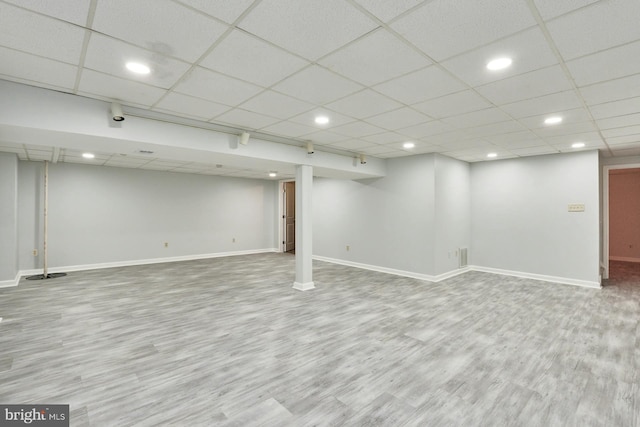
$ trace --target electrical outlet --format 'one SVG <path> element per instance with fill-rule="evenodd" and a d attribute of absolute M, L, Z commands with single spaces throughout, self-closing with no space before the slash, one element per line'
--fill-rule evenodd
<path fill-rule="evenodd" d="M 583 204 L 578 203 L 568 204 L 568 212 L 584 212 L 585 210 L 585 205 Z"/>
<path fill-rule="evenodd" d="M 164 247 L 167 248 L 168 248 L 169 244 L 168 242 L 164 242 Z"/>
<path fill-rule="evenodd" d="M 346 245 L 346 251 L 350 251 L 350 246 L 348 245 Z"/>
<path fill-rule="evenodd" d="M 38 251 L 39 250 L 35 249 L 33 251 L 33 256 L 38 256 Z"/>

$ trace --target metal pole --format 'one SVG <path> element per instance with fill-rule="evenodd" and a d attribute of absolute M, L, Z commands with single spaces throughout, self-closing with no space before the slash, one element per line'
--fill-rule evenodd
<path fill-rule="evenodd" d="M 47 247 L 48 227 L 48 161 L 45 160 L 44 177 L 44 241 L 43 256 L 44 262 L 43 275 L 46 280 L 48 273 L 48 251 Z"/>

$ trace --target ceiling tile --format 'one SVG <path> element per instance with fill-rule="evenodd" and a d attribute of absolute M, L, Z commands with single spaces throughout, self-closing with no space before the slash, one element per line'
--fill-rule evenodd
<path fill-rule="evenodd" d="M 64 63 L 17 51 L 0 47 L 0 76 L 21 81 L 25 81 L 48 84 L 69 90 L 74 88 L 77 71 L 77 67 Z"/>
<path fill-rule="evenodd" d="M 137 82 L 122 79 L 90 70 L 85 69 L 82 74 L 78 91 L 90 94 L 99 95 L 111 99 L 137 105 L 143 105 L 148 107 L 156 103 L 164 94 L 164 90 Z"/>
<path fill-rule="evenodd" d="M 10 3 L 28 9 L 62 20 L 67 21 L 82 26 L 86 25 L 90 3 L 85 0 L 66 0 L 62 2 L 46 0 L 5 0 L 6 3 Z"/>
<path fill-rule="evenodd" d="M 559 152 L 556 148 L 549 146 L 539 146 L 537 147 L 533 147 L 514 149 L 510 149 L 509 151 L 514 154 L 521 156 L 541 155 L 548 154 L 554 154 Z"/>
<path fill-rule="evenodd" d="M 263 127 L 268 126 L 281 120 L 241 109 L 234 109 L 217 117 L 210 122 L 219 123 L 224 123 L 247 129 L 259 129 Z"/>
<path fill-rule="evenodd" d="M 329 130 L 338 126 L 356 121 L 356 119 L 328 110 L 319 108 L 312 110 L 291 118 L 290 121 L 314 127 L 316 130 Z M 315 123 L 315 118 L 319 116 L 324 116 L 329 118 L 330 122 L 324 125 Z"/>
<path fill-rule="evenodd" d="M 561 111 L 573 109 L 581 107 L 581 103 L 574 90 L 571 90 L 548 95 L 545 95 L 508 104 L 501 106 L 501 109 L 515 118 L 520 118 L 559 112 Z"/>
<path fill-rule="evenodd" d="M 296 138 L 311 133 L 316 130 L 315 128 L 292 122 L 284 121 L 262 128 L 261 131 L 273 134 L 286 137 L 291 137 Z"/>
<path fill-rule="evenodd" d="M 18 8 L 5 3 L 0 3 L 0 45 L 14 49 L 72 64 L 79 64 L 85 30 L 74 25 Z"/>
<path fill-rule="evenodd" d="M 96 31 L 121 39 L 125 40 L 144 48 L 167 56 L 171 56 L 194 62 L 227 30 L 227 26 L 188 8 L 168 0 L 109 0 L 108 2 L 100 1 L 97 5 L 92 27 Z"/>
<path fill-rule="evenodd" d="M 408 107 L 404 107 L 399 109 L 373 116 L 366 119 L 366 122 L 389 130 L 395 130 L 412 126 L 431 121 L 430 118 Z"/>
<path fill-rule="evenodd" d="M 328 131 L 320 131 L 306 135 L 305 134 L 305 139 L 311 140 L 311 141 L 323 144 L 329 144 L 344 141 L 350 137 L 341 135 Z"/>
<path fill-rule="evenodd" d="M 192 7 L 228 23 L 233 23 L 255 0 L 178 0 L 179 2 Z"/>
<path fill-rule="evenodd" d="M 543 19 L 547 20 L 564 14 L 593 3 L 600 0 L 564 0 L 560 1 L 556 0 L 534 0 L 536 6 Z"/>
<path fill-rule="evenodd" d="M 528 117 L 518 120 L 529 129 L 546 128 L 552 128 L 565 126 L 568 124 L 584 122 L 591 120 L 591 119 L 587 112 L 583 108 L 571 109 L 573 110 L 555 111 L 552 116 L 559 116 L 563 119 L 561 123 L 553 125 L 548 125 L 543 122 L 550 115 L 548 114 Z"/>
<path fill-rule="evenodd" d="M 242 31 L 236 30 L 227 36 L 201 61 L 200 65 L 228 75 L 266 87 L 270 86 L 306 66 L 308 62 Z"/>
<path fill-rule="evenodd" d="M 576 83 L 580 87 L 595 83 L 640 73 L 640 41 L 622 46 L 570 61 L 566 64 L 570 71 Z"/>
<path fill-rule="evenodd" d="M 416 6 L 423 2 L 423 0 L 396 0 L 392 1 L 384 0 L 354 0 L 383 22 L 387 22 L 405 12 L 411 8 Z"/>
<path fill-rule="evenodd" d="M 632 98 L 590 106 L 590 110 L 594 118 L 600 119 L 631 114 L 640 111 L 640 96 Z"/>
<path fill-rule="evenodd" d="M 362 140 L 354 139 L 347 140 L 329 145 L 332 147 L 348 150 L 355 150 L 374 147 L 378 145 L 371 143 Z"/>
<path fill-rule="evenodd" d="M 503 121 L 505 122 L 494 123 L 471 128 L 465 128 L 466 132 L 476 137 L 485 137 L 495 135 L 518 132 L 526 130 L 524 126 L 519 123 L 515 121 Z"/>
<path fill-rule="evenodd" d="M 596 120 L 599 129 L 608 129 L 620 127 L 631 126 L 635 125 L 640 123 L 640 113 L 636 113 L 622 116 Z"/>
<path fill-rule="evenodd" d="M 84 67 L 130 80 L 134 80 L 144 83 L 168 89 L 178 81 L 190 67 L 188 63 L 166 57 L 97 33 L 93 33 L 88 44 Z M 126 69 L 126 63 L 132 61 L 147 64 L 151 69 L 151 73 L 147 75 L 134 74 Z"/>
<path fill-rule="evenodd" d="M 175 91 L 186 94 L 202 98 L 222 104 L 234 106 L 261 92 L 262 88 L 200 67 L 197 67 L 189 74 L 175 87 Z"/>
<path fill-rule="evenodd" d="M 462 80 L 471 86 L 477 86 L 550 66 L 558 63 L 557 59 L 539 28 L 535 27 L 455 57 L 446 61 L 442 65 Z M 487 63 L 493 59 L 507 56 L 513 60 L 512 65 L 506 69 L 497 71 L 491 71 L 486 68 Z"/>
<path fill-rule="evenodd" d="M 431 64 L 432 62 L 390 33 L 383 29 L 379 29 L 321 60 L 320 63 L 326 67 L 366 86 L 373 85 L 416 70 Z"/>
<path fill-rule="evenodd" d="M 572 89 L 572 87 L 562 70 L 560 66 L 554 66 L 508 78 L 477 87 L 476 90 L 481 94 L 497 105 L 502 105 L 522 100 Z"/>
<path fill-rule="evenodd" d="M 391 27 L 417 46 L 430 56 L 438 61 L 483 45 L 536 24 L 524 1 L 503 0 L 481 1 L 447 0 L 434 0 L 427 3 L 422 7 L 393 23 Z"/>
<path fill-rule="evenodd" d="M 213 117 L 217 116 L 230 109 L 230 107 L 220 104 L 178 93 L 168 93 L 162 100 L 155 105 L 154 110 L 167 111 L 174 114 L 183 115 L 194 118 L 208 120 Z"/>
<path fill-rule="evenodd" d="M 360 149 L 363 153 L 368 155 L 377 156 L 381 154 L 398 152 L 396 151 L 400 151 L 390 146 L 380 145 L 376 145 L 378 146 L 374 146 Z"/>
<path fill-rule="evenodd" d="M 580 88 L 580 92 L 588 105 L 593 105 L 640 96 L 640 73 L 633 76 L 625 77 Z"/>
<path fill-rule="evenodd" d="M 583 122 L 579 123 L 566 123 L 559 126 L 551 126 L 538 128 L 533 130 L 535 133 L 543 138 L 547 138 L 551 137 L 575 134 L 579 133 L 592 132 L 596 131 L 595 125 L 591 122 Z"/>
<path fill-rule="evenodd" d="M 510 120 L 509 116 L 497 108 L 489 108 L 486 109 L 450 117 L 442 120 L 442 121 L 457 127 L 470 127 L 479 126 L 492 123 L 496 123 Z"/>
<path fill-rule="evenodd" d="M 314 2 L 294 0 L 262 0 L 239 25 L 243 29 L 273 43 L 310 60 L 315 60 L 329 53 L 375 28 L 377 24 L 346 2 L 339 0 L 325 0 L 318 2 Z"/>
<path fill-rule="evenodd" d="M 242 104 L 242 108 L 251 111 L 284 119 L 300 114 L 313 108 L 313 105 L 273 91 L 267 90 L 246 102 Z"/>
<path fill-rule="evenodd" d="M 461 141 L 468 141 L 475 138 L 463 130 L 457 130 L 449 132 L 420 138 L 423 141 L 436 145 L 445 145 Z"/>
<path fill-rule="evenodd" d="M 611 146 L 622 144 L 636 143 L 640 143 L 640 134 L 632 134 L 634 135 L 629 135 L 614 137 L 607 137 L 606 140 L 607 144 Z"/>
<path fill-rule="evenodd" d="M 445 148 L 445 152 L 449 151 L 466 150 L 477 152 L 487 152 L 487 150 L 491 150 L 496 148 L 492 143 L 478 139 L 469 139 L 471 140 L 455 141 L 451 141 L 446 143 L 440 144 Z"/>
<path fill-rule="evenodd" d="M 548 22 L 547 27 L 564 59 L 568 60 L 640 39 L 640 25 L 638 25 L 637 18 L 640 14 L 640 2 L 636 0 L 609 0 L 598 2 Z M 585 42 L 585 35 L 588 35 L 588 42 Z"/>
<path fill-rule="evenodd" d="M 614 156 L 617 157 L 636 156 L 640 156 L 640 146 L 635 145 L 637 144 L 632 144 L 632 146 L 631 147 L 627 147 L 617 146 L 611 148 L 611 152 L 612 151 Z"/>
<path fill-rule="evenodd" d="M 360 119 L 401 107 L 401 104 L 394 101 L 369 89 L 362 91 L 327 105 L 328 108 L 353 117 Z"/>
<path fill-rule="evenodd" d="M 446 133 L 452 131 L 456 129 L 455 127 L 447 123 L 437 120 L 430 122 L 404 128 L 398 129 L 397 132 L 412 138 L 420 138 L 429 136 L 434 135 Z"/>
<path fill-rule="evenodd" d="M 516 140 L 510 141 L 494 142 L 491 137 L 486 138 L 494 144 L 498 146 L 509 150 L 514 149 L 531 147 L 542 146 L 546 145 L 545 141 L 540 138 L 535 139 L 518 141 Z"/>
<path fill-rule="evenodd" d="M 432 117 L 441 118 L 479 110 L 491 107 L 491 104 L 472 90 L 467 90 L 426 101 L 412 106 L 412 107 L 427 114 Z"/>
<path fill-rule="evenodd" d="M 375 90 L 406 104 L 414 104 L 426 100 L 457 92 L 467 88 L 465 85 L 437 66 L 430 66 L 430 67 L 409 74 L 381 84 L 376 86 Z"/>
<path fill-rule="evenodd" d="M 383 132 L 383 133 L 367 136 L 360 139 L 377 144 L 397 144 L 408 141 L 408 139 L 406 136 L 393 132 Z M 401 148 L 399 145 L 397 148 Z"/>
<path fill-rule="evenodd" d="M 273 87 L 274 90 L 314 104 L 324 104 L 346 96 L 363 89 L 361 85 L 357 84 L 321 67 L 315 65 L 305 69 L 281 82 Z"/>
<path fill-rule="evenodd" d="M 381 133 L 386 131 L 381 128 L 367 123 L 362 121 L 355 122 L 333 128 L 332 131 L 334 133 L 341 134 L 350 137 L 362 137 L 366 136 Z"/>

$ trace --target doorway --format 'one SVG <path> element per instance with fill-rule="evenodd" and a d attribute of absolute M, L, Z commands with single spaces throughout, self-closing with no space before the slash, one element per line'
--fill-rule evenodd
<path fill-rule="evenodd" d="M 604 279 L 622 279 L 627 276 L 637 276 L 640 271 L 640 196 L 640 163 L 631 165 L 605 166 L 603 173 L 603 260 Z"/>
<path fill-rule="evenodd" d="M 282 214 L 283 224 L 283 252 L 290 253 L 295 253 L 295 221 L 296 217 L 295 206 L 295 181 L 283 182 L 283 205 L 282 209 L 283 215 Z"/>

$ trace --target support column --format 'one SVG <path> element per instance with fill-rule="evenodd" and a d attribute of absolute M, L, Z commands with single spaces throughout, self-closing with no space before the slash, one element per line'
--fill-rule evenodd
<path fill-rule="evenodd" d="M 298 165 L 296 168 L 296 184 L 295 188 L 296 196 L 296 222 L 295 226 L 296 240 L 295 256 L 296 266 L 296 273 L 293 288 L 298 290 L 305 291 L 315 288 L 313 281 L 312 262 L 312 198 L 313 168 L 309 165 Z"/>
<path fill-rule="evenodd" d="M 18 233 L 17 229 L 18 221 L 17 208 L 18 158 L 16 154 L 10 153 L 0 153 L 0 287 L 17 285 L 19 260 L 18 259 Z"/>

